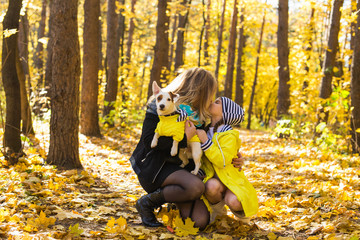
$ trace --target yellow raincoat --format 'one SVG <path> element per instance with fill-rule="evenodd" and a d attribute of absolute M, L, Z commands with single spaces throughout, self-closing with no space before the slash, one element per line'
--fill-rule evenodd
<path fill-rule="evenodd" d="M 179 142 L 184 138 L 185 128 L 185 121 L 176 122 L 179 116 L 178 114 L 174 114 L 176 115 L 167 116 L 163 116 L 159 115 L 159 117 L 160 121 L 158 122 L 157 127 L 155 130 L 155 132 L 159 133 L 160 136 L 164 136 L 173 137 L 173 139 Z"/>
<path fill-rule="evenodd" d="M 224 132 L 215 133 L 212 139 L 212 144 L 208 149 L 204 151 L 204 155 L 201 168 L 205 171 L 206 175 L 205 182 L 214 176 L 215 172 L 223 184 L 235 194 L 242 205 L 246 217 L 248 217 L 256 214 L 258 210 L 258 201 L 256 191 L 254 188 L 245 176 L 243 171 L 239 171 L 239 169 L 234 167 L 231 160 L 235 157 L 237 158 L 237 153 L 240 147 L 240 143 L 239 132 L 236 130 L 229 130 Z"/>

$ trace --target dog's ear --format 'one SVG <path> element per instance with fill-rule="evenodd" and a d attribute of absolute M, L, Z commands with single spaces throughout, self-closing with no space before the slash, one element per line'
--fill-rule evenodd
<path fill-rule="evenodd" d="M 179 94 L 176 94 L 172 92 L 169 92 L 170 95 L 174 103 L 175 102 L 176 102 L 180 96 Z"/>
<path fill-rule="evenodd" d="M 161 90 L 156 81 L 153 81 L 152 87 L 153 95 L 157 95 L 160 91 Z"/>

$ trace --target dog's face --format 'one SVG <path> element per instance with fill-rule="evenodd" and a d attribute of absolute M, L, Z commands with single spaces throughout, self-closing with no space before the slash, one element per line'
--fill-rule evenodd
<path fill-rule="evenodd" d="M 167 115 L 172 113 L 177 110 L 176 109 L 175 103 L 178 97 L 178 95 L 171 92 L 166 92 L 162 91 L 162 90 L 154 80 L 152 87 L 153 93 L 155 97 L 156 101 L 157 111 L 158 115 Z"/>

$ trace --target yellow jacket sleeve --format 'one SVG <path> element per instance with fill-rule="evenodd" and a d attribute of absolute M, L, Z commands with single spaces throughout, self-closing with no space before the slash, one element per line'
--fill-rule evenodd
<path fill-rule="evenodd" d="M 240 146 L 240 140 L 238 136 L 235 132 L 231 132 L 231 133 L 223 135 L 219 135 L 218 133 L 215 133 L 213 137 L 212 142 L 209 146 L 204 152 L 206 156 L 213 165 L 220 169 L 225 167 L 226 165 L 231 164 L 233 158 L 235 157 Z M 235 130 L 230 130 L 233 131 Z"/>

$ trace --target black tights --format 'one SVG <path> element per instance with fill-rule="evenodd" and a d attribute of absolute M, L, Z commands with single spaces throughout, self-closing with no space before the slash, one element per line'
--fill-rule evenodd
<path fill-rule="evenodd" d="M 185 170 L 180 170 L 173 173 L 166 178 L 162 185 L 165 200 L 168 202 L 176 203 L 177 206 L 183 219 L 190 217 L 195 223 L 195 227 L 199 227 L 201 229 L 205 228 L 209 222 L 210 215 L 206 206 L 202 200 L 200 200 L 201 195 L 205 192 L 205 186 L 203 182 L 196 176 Z"/>

